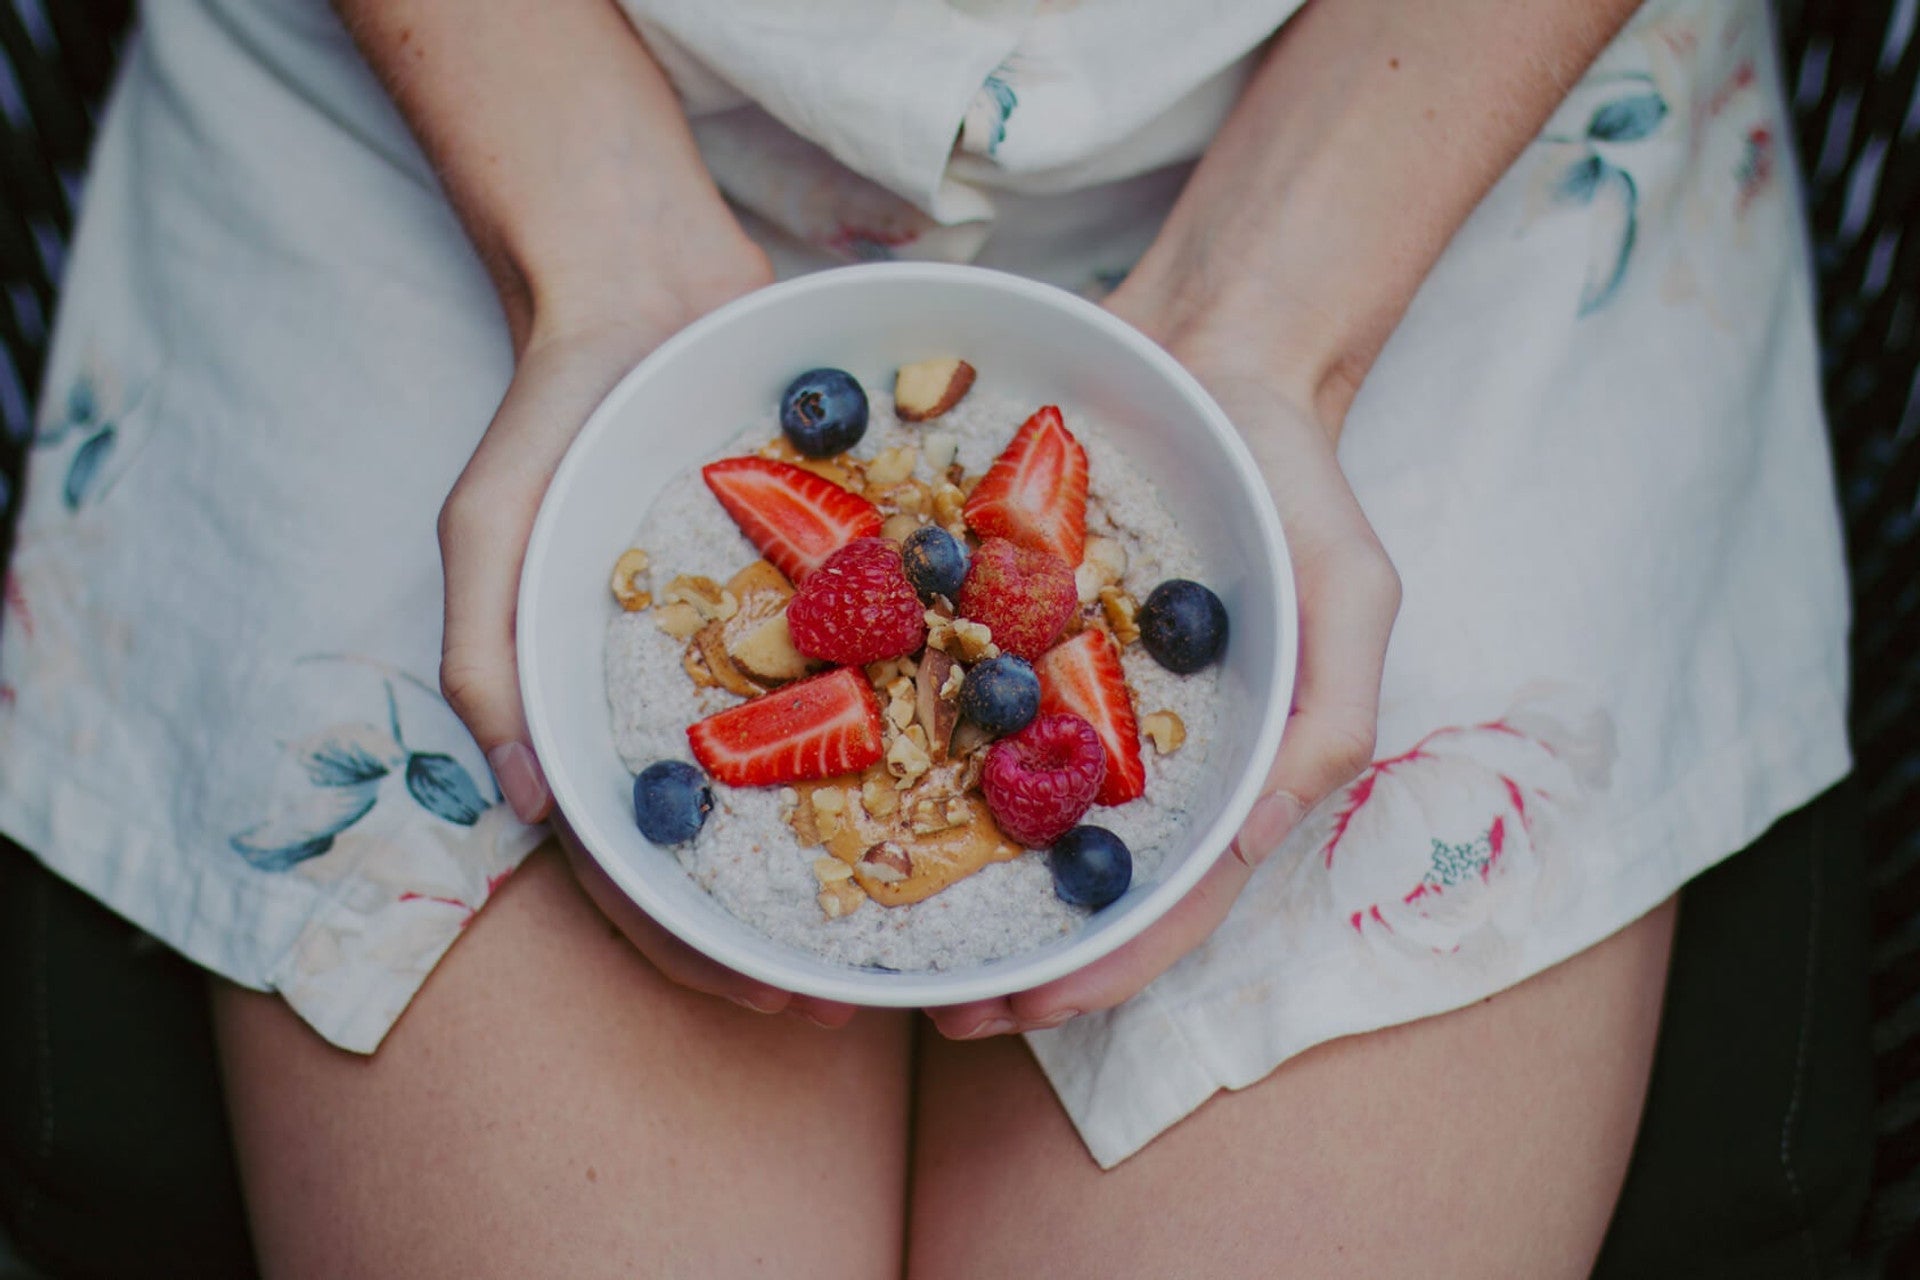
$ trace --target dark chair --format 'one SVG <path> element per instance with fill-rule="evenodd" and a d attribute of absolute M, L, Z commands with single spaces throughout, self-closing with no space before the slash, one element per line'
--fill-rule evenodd
<path fill-rule="evenodd" d="M 1920 235 L 1904 234 L 1920 203 L 1920 150 L 1906 121 L 1920 69 L 1920 41 L 1900 27 L 1900 0 L 1862 0 L 1850 5 L 1781 1 L 1780 16 L 1818 255 L 1828 398 L 1847 520 L 1856 605 L 1854 729 L 1871 859 L 1878 1146 L 1871 1203 L 1859 1247 L 1897 1276 L 1920 1275 L 1920 651 Z M 0 843 L 0 1280 L 77 1276 L 249 1276 L 252 1265 L 225 1131 L 201 975 L 7 845 Z M 91 129 L 129 16 L 129 0 L 0 0 L 0 491 L 0 564 L 4 562 L 57 279 Z"/>

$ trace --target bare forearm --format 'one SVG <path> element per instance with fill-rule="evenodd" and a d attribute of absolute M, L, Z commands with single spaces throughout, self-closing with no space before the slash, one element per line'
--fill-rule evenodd
<path fill-rule="evenodd" d="M 709 275 L 732 273 L 758 260 L 705 171 L 671 87 L 634 30 L 610 0 L 412 0 L 334 0 L 357 42 L 414 130 L 501 293 L 517 341 L 523 341 L 534 314 L 582 312 L 603 315 L 661 292 L 668 307 L 707 291 Z"/>
<path fill-rule="evenodd" d="M 1168 342 L 1208 341 L 1212 331 L 1228 328 L 1260 339 L 1253 357 L 1332 430 L 1420 284 L 1456 230 L 1634 9 L 1639 0 L 1314 0 L 1287 25 L 1115 305 Z"/>

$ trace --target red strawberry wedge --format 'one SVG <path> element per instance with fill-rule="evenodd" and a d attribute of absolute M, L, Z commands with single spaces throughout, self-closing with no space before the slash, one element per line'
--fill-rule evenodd
<path fill-rule="evenodd" d="M 840 547 L 858 537 L 878 535 L 883 521 L 874 504 L 820 476 L 781 461 L 752 455 L 719 460 L 702 468 L 703 479 L 744 534 L 775 567 L 796 584 Z"/>
<path fill-rule="evenodd" d="M 1107 634 L 1091 627 L 1051 648 L 1034 666 L 1041 686 L 1040 713 L 1072 713 L 1090 722 L 1106 751 L 1106 771 L 1095 803 L 1115 806 L 1140 797 L 1145 791 L 1145 772 L 1137 725 L 1118 654 Z"/>
<path fill-rule="evenodd" d="M 1023 424 L 966 501 L 963 511 L 966 524 L 982 537 L 1001 536 L 1023 547 L 1048 551 L 1076 568 L 1083 560 L 1089 471 L 1086 450 L 1065 427 L 1058 407 L 1049 405 L 1038 410 Z"/>
<path fill-rule="evenodd" d="M 825 778 L 858 771 L 880 760 L 883 753 L 881 711 L 876 695 L 859 669 L 840 667 L 829 673 L 788 685 L 689 725 L 687 733 L 693 755 L 713 778 L 732 786 L 767 786 Z"/>

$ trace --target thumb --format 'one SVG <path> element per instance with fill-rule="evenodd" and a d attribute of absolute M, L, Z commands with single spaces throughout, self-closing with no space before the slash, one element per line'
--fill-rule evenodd
<path fill-rule="evenodd" d="M 584 368 L 531 353 L 523 362 L 477 449 L 441 509 L 438 528 L 444 574 L 445 610 L 440 681 L 443 695 L 479 744 L 507 802 L 523 822 L 539 822 L 551 812 L 551 794 L 531 746 L 519 690 L 514 629 L 518 589 L 527 543 L 546 487 L 577 429 L 629 362 L 624 359 Z"/>

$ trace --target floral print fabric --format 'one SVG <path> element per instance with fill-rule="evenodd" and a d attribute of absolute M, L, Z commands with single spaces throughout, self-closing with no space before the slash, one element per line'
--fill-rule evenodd
<path fill-rule="evenodd" d="M 1804 252 L 1764 11 L 1732 0 L 1654 0 L 1609 49 L 1453 241 L 1362 389 L 1342 438 L 1342 463 L 1406 585 L 1382 691 L 1379 760 L 1302 823 L 1210 939 L 1129 1005 L 1029 1039 L 1095 1158 L 1118 1162 L 1221 1088 L 1244 1087 L 1315 1043 L 1469 1004 L 1620 929 L 1845 773 L 1845 594 L 1815 374 Z M 435 691 L 441 595 L 433 516 L 506 386 L 511 357 L 486 280 L 414 147 L 321 0 L 185 0 L 150 7 L 103 128 L 56 337 L 0 637 L 0 829 L 166 942 L 240 984 L 280 991 L 325 1037 L 361 1052 L 376 1047 L 436 962 L 541 834 L 513 821 L 467 734 Z M 625 4 L 684 94 L 706 162 L 784 272 L 889 255 L 981 261 L 1098 295 L 1125 275 L 1290 2 L 1164 6 L 1137 0 L 835 0 L 817 5 L 630 0 Z"/>

